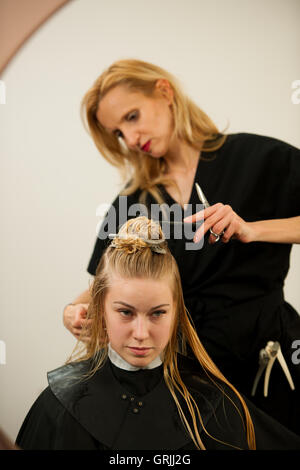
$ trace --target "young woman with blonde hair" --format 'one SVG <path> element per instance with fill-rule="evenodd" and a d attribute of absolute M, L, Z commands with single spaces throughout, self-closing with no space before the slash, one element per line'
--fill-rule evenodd
<path fill-rule="evenodd" d="M 81 350 L 75 351 L 66 365 L 48 373 L 49 387 L 40 395 L 27 416 L 17 438 L 17 445 L 24 449 L 172 450 L 276 449 L 300 449 L 300 438 L 248 403 L 226 379 L 212 361 L 199 340 L 184 303 L 179 271 L 176 262 L 169 249 L 160 225 L 144 217 L 139 217 L 124 224 L 105 252 L 98 267 L 91 291 L 91 300 L 88 311 L 90 342 L 80 342 Z M 82 329 L 82 338 L 88 333 Z"/>
<path fill-rule="evenodd" d="M 83 117 L 94 142 L 102 156 L 122 171 L 127 184 L 114 201 L 100 230 L 87 271 L 94 276 L 106 246 L 112 220 L 115 233 L 124 221 L 131 217 L 129 210 L 135 203 L 142 203 L 148 210 L 147 216 L 153 219 L 150 210 L 157 202 L 166 210 L 176 207 L 176 224 L 170 223 L 169 247 L 178 264 L 182 281 L 185 304 L 192 315 L 196 330 L 207 351 L 222 372 L 242 392 L 250 398 L 255 377 L 259 367 L 259 354 L 269 341 L 279 342 L 296 390 L 291 389 L 278 363 L 273 366 L 268 395 L 264 396 L 261 381 L 253 398 L 255 403 L 291 429 L 300 434 L 300 409 L 299 405 L 300 365 L 293 360 L 295 341 L 300 338 L 300 319 L 298 314 L 284 298 L 283 288 L 289 265 L 290 251 L 293 243 L 300 243 L 300 151 L 293 146 L 273 138 L 244 133 L 227 134 L 219 131 L 211 120 L 182 90 L 181 86 L 172 74 L 160 67 L 140 60 L 124 59 L 114 63 L 103 72 L 84 96 L 82 104 Z M 64 325 L 78 338 L 90 300 L 89 290 L 86 290 L 64 309 Z M 192 241 L 184 233 L 178 237 L 173 230 L 181 225 L 184 229 L 201 219 L 205 222 L 195 233 Z M 211 206 L 199 211 L 199 201 L 195 183 L 200 185 Z M 127 203 L 128 211 L 123 209 L 124 197 Z"/>

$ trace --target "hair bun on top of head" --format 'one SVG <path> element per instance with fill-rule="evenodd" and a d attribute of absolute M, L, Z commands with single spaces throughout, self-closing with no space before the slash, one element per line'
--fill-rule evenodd
<path fill-rule="evenodd" d="M 122 249 L 131 254 L 146 248 L 150 248 L 153 252 L 165 255 L 166 251 L 163 245 L 166 246 L 166 240 L 163 232 L 159 224 L 159 223 L 153 221 L 144 216 L 142 216 L 127 221 L 119 230 L 118 234 L 110 234 L 108 238 L 114 238 L 110 246 L 118 249 Z"/>

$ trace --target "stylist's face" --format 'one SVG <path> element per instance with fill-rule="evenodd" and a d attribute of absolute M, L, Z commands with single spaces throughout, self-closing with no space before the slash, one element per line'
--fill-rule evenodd
<path fill-rule="evenodd" d="M 173 128 L 173 117 L 170 105 L 171 105 L 173 97 L 173 92 L 167 80 L 162 79 L 157 81 L 155 91 L 152 97 L 145 96 L 143 93 L 131 90 L 127 87 L 122 85 L 117 86 L 109 91 L 100 102 L 97 111 L 97 118 L 102 126 L 109 132 L 123 139 L 128 148 L 134 150 L 141 150 L 154 157 L 160 157 L 166 154 L 170 145 Z"/>
<path fill-rule="evenodd" d="M 169 341 L 175 316 L 175 307 L 171 290 L 168 280 L 158 280 L 136 278 L 132 279 L 126 279 L 118 277 L 113 277 L 105 299 L 105 321 L 109 340 L 112 348 L 125 360 L 132 365 L 139 367 L 146 366 L 163 352 Z"/>

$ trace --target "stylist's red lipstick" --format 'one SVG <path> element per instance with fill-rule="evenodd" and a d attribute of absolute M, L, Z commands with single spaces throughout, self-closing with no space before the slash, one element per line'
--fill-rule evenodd
<path fill-rule="evenodd" d="M 149 140 L 142 148 L 143 151 L 148 152 L 150 148 L 151 140 Z"/>

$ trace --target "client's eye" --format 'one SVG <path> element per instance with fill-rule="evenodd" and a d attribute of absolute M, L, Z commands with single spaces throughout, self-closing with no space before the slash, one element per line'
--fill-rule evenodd
<path fill-rule="evenodd" d="M 131 311 L 127 310 L 119 310 L 120 313 L 124 316 L 129 316 L 133 313 Z"/>
<path fill-rule="evenodd" d="M 167 312 L 163 310 L 159 310 L 161 311 L 156 311 L 152 313 L 152 316 L 156 318 L 160 317 L 161 316 Z"/>

